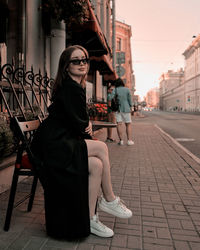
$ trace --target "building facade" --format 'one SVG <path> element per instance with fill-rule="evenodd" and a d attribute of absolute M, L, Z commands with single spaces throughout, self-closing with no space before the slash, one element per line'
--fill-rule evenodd
<path fill-rule="evenodd" d="M 135 78 L 133 72 L 132 65 L 131 44 L 131 37 L 132 35 L 131 26 L 119 21 L 115 21 L 116 31 L 116 41 L 115 45 L 116 51 L 116 72 L 118 76 L 118 77 L 122 78 L 125 83 L 126 87 L 128 87 L 131 91 L 133 97 L 135 90 Z"/>
<path fill-rule="evenodd" d="M 145 102 L 146 100 L 146 106 L 149 107 L 157 109 L 159 108 L 159 89 L 160 88 L 157 87 L 153 88 L 147 92 L 146 98 Z"/>
<path fill-rule="evenodd" d="M 185 65 L 184 72 L 181 68 L 178 72 L 169 71 L 166 73 L 161 75 L 160 80 L 160 108 L 164 110 L 184 111 L 191 112 L 200 112 L 200 34 L 192 42 L 184 52 L 183 54 L 185 59 Z"/>
<path fill-rule="evenodd" d="M 103 1 L 95 0 L 84 0 L 88 7 L 87 8 L 88 20 L 82 24 L 78 25 L 72 25 L 70 29 L 63 20 L 58 21 L 45 10 L 52 1 L 44 0 L 0 0 L 0 59 L 1 67 L 7 63 L 12 64 L 14 68 L 21 67 L 26 71 L 40 72 L 41 76 L 46 74 L 51 78 L 55 78 L 57 72 L 58 62 L 61 53 L 68 45 L 79 44 L 85 47 L 89 52 L 91 63 L 91 68 L 88 76 L 87 95 L 89 100 L 93 99 L 101 101 L 106 100 L 106 86 L 104 83 L 104 75 L 115 78 L 115 73 L 112 66 L 111 37 L 110 31 L 111 19 L 111 7 L 110 0 Z M 1 112 L 4 104 L 1 95 L 0 100 Z M 6 98 L 10 100 L 12 94 L 7 93 Z"/>
<path fill-rule="evenodd" d="M 185 107 L 184 107 L 186 111 L 200 111 L 200 35 L 195 38 L 190 46 L 185 50 L 183 54 L 185 58 L 185 68 L 184 87 L 184 97 Z"/>
<path fill-rule="evenodd" d="M 183 69 L 181 69 L 177 71 L 170 70 L 166 73 L 162 74 L 159 80 L 159 89 L 160 101 L 159 105 L 161 110 L 165 110 L 167 111 L 174 110 L 180 111 L 184 110 L 184 73 Z"/>

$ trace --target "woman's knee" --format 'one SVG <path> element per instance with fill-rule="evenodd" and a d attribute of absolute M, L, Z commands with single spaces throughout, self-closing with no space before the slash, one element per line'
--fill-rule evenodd
<path fill-rule="evenodd" d="M 102 158 L 107 157 L 108 153 L 108 148 L 106 144 L 104 142 L 100 141 L 86 140 L 88 151 L 88 156 L 91 157 L 96 157 L 101 159 L 102 161 Z"/>
<path fill-rule="evenodd" d="M 97 145 L 96 143 L 96 149 L 97 155 L 102 154 L 103 154 L 103 155 L 108 153 L 108 148 L 106 144 L 107 143 L 105 143 L 101 141 L 96 141 Z"/>
<path fill-rule="evenodd" d="M 99 158 L 95 157 L 90 157 L 88 158 L 89 164 L 89 173 L 93 175 L 97 175 L 101 176 L 103 171 L 103 166 L 102 162 Z"/>
<path fill-rule="evenodd" d="M 105 142 L 101 141 L 99 141 L 100 145 L 100 149 L 105 152 L 108 152 L 108 148 Z"/>

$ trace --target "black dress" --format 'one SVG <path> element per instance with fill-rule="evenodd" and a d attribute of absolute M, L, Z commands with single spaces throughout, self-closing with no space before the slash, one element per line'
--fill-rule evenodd
<path fill-rule="evenodd" d="M 88 196 L 88 159 L 87 146 L 84 140 L 85 136 L 84 132 L 89 123 L 89 119 L 86 108 L 86 99 L 85 90 L 76 82 L 68 76 L 63 82 L 63 86 L 58 90 L 53 102 L 49 108 L 49 115 L 47 119 L 43 121 L 34 137 L 31 147 L 35 157 L 41 162 L 40 166 L 37 170 L 40 180 L 44 189 L 46 226 L 47 234 L 54 237 L 74 238 L 87 237 L 90 233 L 89 207 Z"/>

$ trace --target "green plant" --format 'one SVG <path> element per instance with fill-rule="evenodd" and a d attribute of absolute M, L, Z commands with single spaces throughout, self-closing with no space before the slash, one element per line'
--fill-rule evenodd
<path fill-rule="evenodd" d="M 15 143 L 13 134 L 10 128 L 8 116 L 6 114 L 2 113 L 0 113 L 0 162 L 2 161 L 4 157 L 8 156 L 14 152 Z"/>
<path fill-rule="evenodd" d="M 43 0 L 42 2 L 41 9 L 42 9 L 44 13 L 50 14 L 50 16 L 58 21 L 64 21 L 68 27 L 72 24 L 81 24 L 89 20 L 89 13 L 87 0 L 67 0 L 69 1 L 63 0 Z"/>
<path fill-rule="evenodd" d="M 32 120 L 36 118 L 38 115 L 39 117 L 40 111 L 40 110 L 38 106 L 37 105 L 33 105 L 33 107 L 32 107 L 34 111 L 34 114 L 32 111 L 29 107 L 24 107 L 23 110 L 24 114 L 26 118 L 26 120 Z M 13 110 L 13 114 L 14 116 L 23 117 L 21 110 L 18 108 L 16 108 L 14 112 Z"/>

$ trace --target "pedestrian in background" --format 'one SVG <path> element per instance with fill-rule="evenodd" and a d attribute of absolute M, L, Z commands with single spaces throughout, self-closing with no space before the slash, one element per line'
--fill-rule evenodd
<path fill-rule="evenodd" d="M 115 112 L 115 114 L 117 125 L 117 131 L 119 139 L 119 145 L 124 145 L 123 136 L 123 124 L 124 122 L 126 127 L 127 145 L 132 146 L 134 143 L 132 139 L 132 122 L 131 118 L 132 104 L 131 94 L 130 90 L 126 87 L 122 79 L 120 78 L 118 78 L 115 82 L 115 88 L 112 93 L 111 98 L 115 98 L 114 97 L 116 93 L 118 95 L 119 105 L 119 111 Z"/>
<path fill-rule="evenodd" d="M 107 91 L 107 103 L 108 121 L 109 122 L 115 123 L 115 115 L 111 108 L 111 97 L 112 91 L 113 91 L 115 87 L 113 85 L 109 85 Z M 112 128 L 108 127 L 107 130 L 107 137 L 106 142 L 115 142 L 115 141 L 112 137 Z"/>

